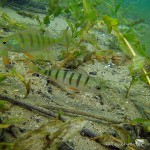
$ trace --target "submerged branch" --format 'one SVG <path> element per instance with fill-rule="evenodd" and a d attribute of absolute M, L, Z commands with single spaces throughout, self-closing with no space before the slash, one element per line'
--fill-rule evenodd
<path fill-rule="evenodd" d="M 58 117 L 58 115 L 54 113 L 53 112 L 41 107 L 33 105 L 29 103 L 22 101 L 17 100 L 6 96 L 4 96 L 0 94 L 0 98 L 1 100 L 5 100 L 16 105 L 18 105 L 29 110 L 33 110 L 44 114 L 44 115 L 49 116 L 54 118 L 58 118 Z M 62 121 L 66 121 L 66 119 L 61 116 L 62 117 L 59 117 L 60 120 Z"/>
<path fill-rule="evenodd" d="M 74 114 L 83 116 L 88 117 L 90 117 L 92 119 L 96 119 L 100 121 L 100 120 L 112 123 L 120 123 L 124 122 L 120 120 L 116 120 L 114 119 L 108 118 L 104 116 L 97 115 L 82 111 L 73 109 L 66 108 L 58 106 L 48 105 L 50 106 L 44 106 L 45 108 L 38 106 L 36 106 L 26 102 L 14 99 L 7 96 L 4 96 L 0 94 L 0 100 L 5 100 L 13 104 L 20 106 L 29 110 L 35 111 L 41 113 L 45 114 L 44 115 L 59 119 L 60 120 L 64 122 L 65 121 L 67 120 L 63 117 L 58 115 L 51 111 L 49 111 L 49 109 L 54 110 L 61 111 L 67 114 L 67 115 L 70 114 Z"/>
<path fill-rule="evenodd" d="M 66 108 L 58 106 L 49 105 L 47 106 L 43 106 L 46 107 L 48 109 L 57 110 L 58 111 L 62 111 L 63 113 L 80 115 L 88 117 L 99 120 L 100 122 L 100 120 L 112 123 L 118 123 L 116 124 L 121 123 L 123 122 L 120 120 L 115 120 L 113 117 L 113 119 L 103 116 L 97 115 L 82 111 L 68 108 Z"/>

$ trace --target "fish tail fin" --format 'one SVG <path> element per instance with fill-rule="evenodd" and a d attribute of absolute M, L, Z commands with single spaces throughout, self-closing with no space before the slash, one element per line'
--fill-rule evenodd
<path fill-rule="evenodd" d="M 8 57 L 8 51 L 4 50 L 0 47 L 0 55 L 2 58 L 2 60 L 5 66 L 6 63 L 6 65 L 10 63 L 10 59 Z"/>

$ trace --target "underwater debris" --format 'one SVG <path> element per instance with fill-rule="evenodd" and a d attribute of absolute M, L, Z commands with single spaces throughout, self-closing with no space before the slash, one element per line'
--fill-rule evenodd
<path fill-rule="evenodd" d="M 138 144 L 137 145 L 137 140 L 138 134 L 136 138 L 135 136 L 133 141 L 127 140 L 133 136 L 129 134 L 129 131 L 128 131 L 124 128 L 120 126 L 116 125 L 110 125 L 114 127 L 112 128 L 115 128 L 115 132 L 116 130 L 117 135 L 113 135 L 109 133 L 105 132 L 102 135 L 98 135 L 94 133 L 88 129 L 85 129 L 83 128 L 80 133 L 83 136 L 85 136 L 91 139 L 92 140 L 96 141 L 96 142 L 101 144 L 111 149 L 114 148 L 112 149 L 125 150 L 146 150 L 146 149 L 148 145 L 145 144 L 144 147 L 142 144 L 142 146 Z"/>
<path fill-rule="evenodd" d="M 19 101 L 9 97 L 5 96 L 4 96 L 0 94 L 0 99 L 8 101 L 11 103 L 18 105 L 30 110 L 34 110 L 38 112 L 43 113 L 45 115 L 50 116 L 56 118 L 57 118 L 59 117 L 55 114 L 53 112 L 41 107 L 32 105 L 28 103 L 23 101 Z M 67 120 L 65 119 L 64 119 L 61 115 L 60 119 L 63 121 Z"/>
<path fill-rule="evenodd" d="M 113 147 L 114 149 L 114 147 L 119 149 L 123 147 L 123 144 L 121 140 L 107 133 L 105 133 L 102 135 L 98 135 L 94 133 L 88 129 L 84 130 L 86 129 L 81 129 L 83 130 L 79 133 L 83 136 L 85 136 L 91 139 L 92 140 L 93 140 L 103 145 L 109 147 Z"/>
<path fill-rule="evenodd" d="M 102 135 L 94 138 L 95 141 L 99 141 L 102 145 L 109 147 L 114 147 L 120 149 L 124 148 L 123 147 L 123 144 L 121 140 L 109 134 L 105 133 Z"/>
<path fill-rule="evenodd" d="M 96 121 L 114 123 L 115 125 L 115 123 L 117 124 L 123 122 L 123 121 L 119 119 L 119 120 L 114 119 L 106 117 L 107 116 L 101 116 L 103 115 L 99 116 L 101 115 L 96 115 L 91 113 L 79 110 L 70 108 L 65 108 L 60 106 L 46 105 L 47 106 L 42 106 L 47 109 L 56 110 L 60 111 L 60 110 L 65 114 L 67 115 L 72 114 L 84 116 L 88 118 L 89 120 L 92 119 L 96 119 Z"/>
<path fill-rule="evenodd" d="M 74 150 L 74 144 L 73 143 L 68 141 L 66 141 L 58 143 L 58 150 Z"/>
<path fill-rule="evenodd" d="M 29 94 L 31 89 L 30 84 L 30 78 L 27 82 L 25 79 L 22 75 L 18 73 L 13 69 L 11 69 L 9 73 L 0 73 L 0 83 L 6 79 L 6 78 L 11 77 L 15 77 L 19 78 L 25 87 L 26 88 L 26 92 L 24 96 L 24 98 Z"/>
<path fill-rule="evenodd" d="M 34 131 L 27 133 L 22 137 L 18 139 L 15 146 L 25 149 L 34 149 L 35 144 L 40 149 L 44 149 L 57 150 L 63 142 L 70 141 L 71 138 L 72 140 L 77 133 L 86 125 L 87 121 L 82 118 L 75 118 L 64 123 L 58 120 L 53 120 L 48 123 L 47 124 L 42 126 L 38 129 Z M 72 149 L 72 147 L 73 142 L 69 147 L 71 147 Z"/>
<path fill-rule="evenodd" d="M 15 12 L 19 13 L 17 14 L 24 16 L 22 17 L 27 17 L 31 19 L 37 19 L 37 15 L 36 17 L 33 13 L 30 13 L 26 11 L 19 10 Z"/>
<path fill-rule="evenodd" d="M 15 143 L 12 143 L 0 142 L 0 149 L 5 150 L 12 150 L 17 149 L 15 150 L 19 150 L 21 149 L 15 148 Z"/>
<path fill-rule="evenodd" d="M 121 139 L 124 145 L 127 144 L 129 144 L 131 142 L 130 137 L 130 136 L 127 130 L 122 127 L 118 125 L 112 124 L 111 127 L 116 131 L 118 135 Z"/>
<path fill-rule="evenodd" d="M 100 50 L 102 51 L 98 51 L 93 54 L 92 58 L 98 60 L 96 61 L 105 62 L 107 64 L 111 59 L 112 63 L 120 66 L 122 65 L 126 65 L 131 59 L 122 53 L 117 53 L 111 50 Z"/>
<path fill-rule="evenodd" d="M 97 136 L 97 134 L 93 133 L 93 132 L 86 128 L 83 128 L 80 132 L 81 135 L 84 136 L 91 138 L 93 138 Z"/>
<path fill-rule="evenodd" d="M 141 118 L 137 118 L 135 119 L 130 122 L 132 126 L 133 125 L 137 125 L 138 127 L 138 125 L 142 125 L 142 129 L 143 128 L 145 132 L 150 133 L 150 119 Z"/>

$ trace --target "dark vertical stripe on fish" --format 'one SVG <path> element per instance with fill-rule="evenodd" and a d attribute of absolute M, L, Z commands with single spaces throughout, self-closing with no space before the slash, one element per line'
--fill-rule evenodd
<path fill-rule="evenodd" d="M 45 70 L 44 73 L 46 76 L 48 72 L 48 70 Z"/>
<path fill-rule="evenodd" d="M 33 38 L 31 34 L 29 34 L 29 36 L 31 43 L 31 47 L 33 47 Z"/>
<path fill-rule="evenodd" d="M 69 80 L 69 84 L 71 85 L 72 80 L 75 73 L 71 73 Z"/>
<path fill-rule="evenodd" d="M 38 45 L 38 49 L 40 46 L 40 42 L 39 35 L 37 33 L 36 36 Z"/>
<path fill-rule="evenodd" d="M 21 40 L 21 43 L 25 44 L 24 43 L 24 39 L 21 33 L 20 32 L 19 36 Z"/>
<path fill-rule="evenodd" d="M 59 71 L 58 69 L 55 75 L 55 79 L 59 78 L 58 77 Z"/>
<path fill-rule="evenodd" d="M 79 74 L 78 78 L 76 82 L 76 87 L 78 87 L 80 80 L 82 76 L 82 74 Z"/>
<path fill-rule="evenodd" d="M 48 73 L 49 76 L 51 76 L 52 70 L 49 70 Z"/>
<path fill-rule="evenodd" d="M 90 78 L 88 75 L 85 81 L 84 86 L 86 86 Z"/>
<path fill-rule="evenodd" d="M 67 75 L 68 71 L 64 71 L 63 78 L 63 82 L 64 82 Z"/>

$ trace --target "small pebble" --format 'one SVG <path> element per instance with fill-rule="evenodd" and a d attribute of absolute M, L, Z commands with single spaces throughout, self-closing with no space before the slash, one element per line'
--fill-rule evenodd
<path fill-rule="evenodd" d="M 22 133 L 25 133 L 26 131 L 26 129 L 20 128 L 19 127 L 19 131 Z"/>
<path fill-rule="evenodd" d="M 84 128 L 83 128 L 80 133 L 82 136 L 87 136 L 85 137 L 93 138 L 97 136 L 97 135 L 88 129 Z"/>
<path fill-rule="evenodd" d="M 97 72 L 95 71 L 91 72 L 88 73 L 92 75 L 97 75 Z"/>
<path fill-rule="evenodd" d="M 100 101 L 98 102 L 102 105 L 104 105 L 103 99 L 101 95 L 97 95 L 93 97 L 98 100 Z"/>
<path fill-rule="evenodd" d="M 48 93 L 52 93 L 52 88 L 50 87 L 48 87 L 47 90 Z"/>
<path fill-rule="evenodd" d="M 40 77 L 38 76 L 41 76 L 37 73 L 33 73 L 32 76 Z"/>
<path fill-rule="evenodd" d="M 68 141 L 63 141 L 65 142 L 61 141 L 63 142 L 58 143 L 58 150 L 74 150 L 74 144 L 73 143 Z"/>

